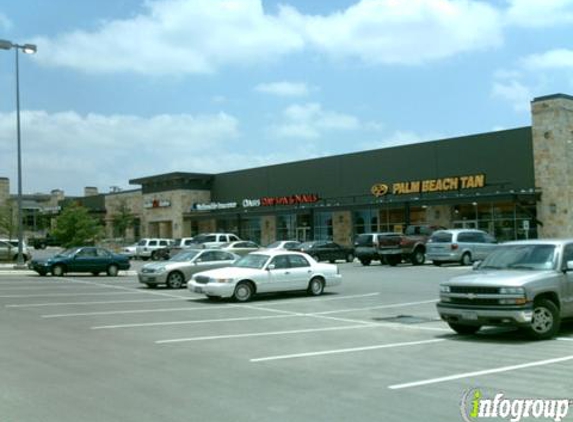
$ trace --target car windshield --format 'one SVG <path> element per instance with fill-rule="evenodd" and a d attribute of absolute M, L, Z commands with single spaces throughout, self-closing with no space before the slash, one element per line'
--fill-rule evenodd
<path fill-rule="evenodd" d="M 545 244 L 530 244 L 526 245 L 504 245 L 499 247 L 490 254 L 482 263 L 479 267 L 481 269 L 512 269 L 535 270 L 546 270 L 555 269 L 556 263 L 556 246 Z"/>
<path fill-rule="evenodd" d="M 235 267 L 247 268 L 262 269 L 269 258 L 269 255 L 259 254 L 254 254 L 250 253 L 252 254 L 247 255 L 236 261 L 233 265 Z"/>
<path fill-rule="evenodd" d="M 189 250 L 191 251 L 187 251 L 181 252 L 177 254 L 170 259 L 170 261 L 181 262 L 185 262 L 190 261 L 196 256 L 199 254 L 199 250 Z"/>
<path fill-rule="evenodd" d="M 70 256 L 76 253 L 79 250 L 76 248 L 69 248 L 71 249 L 67 249 L 57 254 L 56 256 Z"/>
<path fill-rule="evenodd" d="M 275 242 L 274 242 L 268 245 L 267 248 L 277 248 L 281 247 L 281 246 L 283 242 L 281 241 L 277 241 Z"/>
<path fill-rule="evenodd" d="M 303 242 L 299 247 L 303 249 L 313 248 L 312 247 L 317 243 L 313 242 Z"/>

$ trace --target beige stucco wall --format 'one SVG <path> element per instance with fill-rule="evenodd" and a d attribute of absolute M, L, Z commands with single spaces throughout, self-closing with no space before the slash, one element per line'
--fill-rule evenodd
<path fill-rule="evenodd" d="M 538 234 L 540 238 L 555 237 L 573 237 L 573 220 L 569 211 L 573 202 L 573 191 L 571 187 L 573 182 L 573 99 L 557 97 L 545 99 L 541 98 L 532 102 L 532 130 L 536 188 L 541 189 L 541 199 L 537 206 L 537 217 L 544 225 L 538 227 Z"/>

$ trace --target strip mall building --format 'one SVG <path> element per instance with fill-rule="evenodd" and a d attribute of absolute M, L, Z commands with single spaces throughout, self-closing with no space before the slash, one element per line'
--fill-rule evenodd
<path fill-rule="evenodd" d="M 573 237 L 573 221 L 568 212 L 573 201 L 573 97 L 561 94 L 536 98 L 531 102 L 532 125 L 527 127 L 270 166 L 218 174 L 177 172 L 134 179 L 129 182 L 141 188 L 130 191 L 91 195 L 76 199 L 103 217 L 108 227 L 108 235 L 113 237 L 113 217 L 125 204 L 137 218 L 137 225 L 131 232 L 132 237 L 185 237 L 204 232 L 233 232 L 244 238 L 267 244 L 278 239 L 330 239 L 348 245 L 358 233 L 373 231 L 400 231 L 410 224 L 427 224 L 458 228 L 466 227 L 486 230 L 501 240 L 547 237 Z"/>

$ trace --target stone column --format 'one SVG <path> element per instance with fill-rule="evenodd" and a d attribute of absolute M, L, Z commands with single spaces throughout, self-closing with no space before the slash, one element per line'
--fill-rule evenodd
<path fill-rule="evenodd" d="M 573 237 L 573 222 L 568 212 L 573 202 L 573 191 L 571 187 L 573 183 L 573 96 L 558 94 L 549 96 L 535 98 L 532 103 L 532 132 L 535 179 L 535 187 L 541 190 L 541 199 L 537 205 L 537 217 L 544 225 L 538 227 L 539 238 L 556 237 Z"/>
<path fill-rule="evenodd" d="M 276 216 L 265 216 L 261 218 L 261 244 L 265 246 L 275 241 L 276 239 Z"/>
<path fill-rule="evenodd" d="M 352 233 L 352 216 L 350 211 L 337 211 L 333 213 L 333 241 L 342 245 L 346 246 L 350 246 L 353 244 Z"/>

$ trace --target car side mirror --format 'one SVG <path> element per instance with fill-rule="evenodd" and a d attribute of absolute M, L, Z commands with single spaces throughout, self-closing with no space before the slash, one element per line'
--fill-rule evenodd
<path fill-rule="evenodd" d="M 273 270 L 277 267 L 276 266 L 275 264 L 269 264 L 267 268 L 268 271 Z"/>
<path fill-rule="evenodd" d="M 475 261 L 472 266 L 473 271 L 474 270 L 477 270 L 481 264 L 482 261 Z"/>

